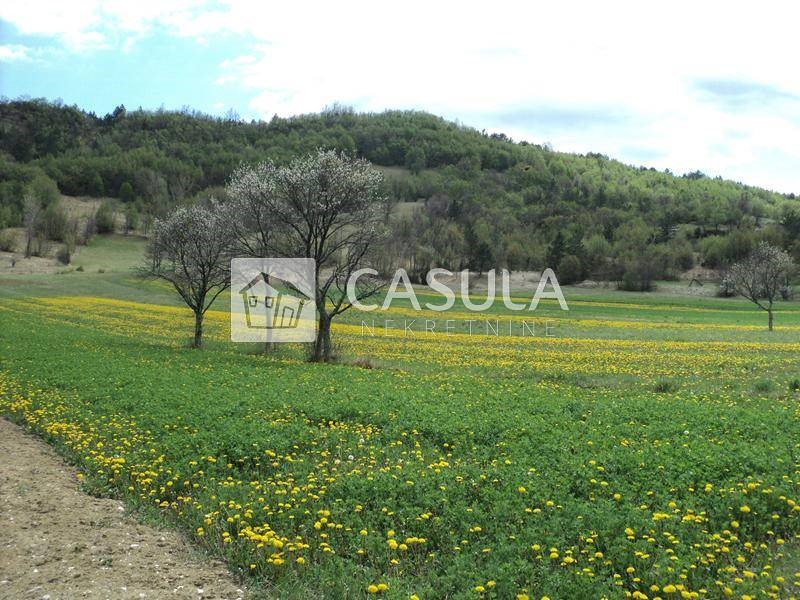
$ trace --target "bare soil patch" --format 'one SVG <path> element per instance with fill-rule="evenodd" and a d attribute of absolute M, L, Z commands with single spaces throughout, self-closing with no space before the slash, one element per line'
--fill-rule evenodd
<path fill-rule="evenodd" d="M 120 501 L 92 497 L 80 490 L 75 470 L 68 466 L 45 443 L 0 417 L 0 531 L 0 598 L 17 599 L 50 599 L 98 598 L 109 599 L 169 598 L 192 599 L 240 599 L 246 594 L 221 563 L 189 550 L 184 540 L 174 532 L 162 531 L 134 521 Z"/>

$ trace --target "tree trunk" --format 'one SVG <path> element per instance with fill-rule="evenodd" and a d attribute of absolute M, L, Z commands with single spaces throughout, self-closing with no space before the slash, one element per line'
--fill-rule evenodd
<path fill-rule="evenodd" d="M 272 329 L 267 329 L 266 332 L 267 337 L 264 343 L 263 350 L 263 354 L 268 354 L 272 352 L 275 348 L 275 342 L 272 341 Z M 266 309 L 266 317 L 268 322 L 272 322 L 273 314 L 273 309 Z M 270 285 L 270 275 L 267 273 L 262 273 L 262 277 L 267 285 Z"/>
<path fill-rule="evenodd" d="M 331 318 L 326 314 L 320 313 L 318 321 L 318 329 L 313 351 L 312 362 L 326 362 L 330 360 L 332 347 L 330 337 L 330 332 Z"/>
<path fill-rule="evenodd" d="M 203 318 L 204 316 L 202 312 L 195 312 L 195 330 L 193 346 L 195 348 L 202 348 L 202 339 L 203 331 L 202 327 L 203 323 Z"/>
<path fill-rule="evenodd" d="M 773 331 L 773 313 L 772 308 L 768 308 L 768 329 L 769 331 Z"/>
<path fill-rule="evenodd" d="M 31 249 L 32 243 L 32 236 L 29 230 L 26 233 L 26 241 L 25 258 L 29 258 L 31 257 L 32 247 Z"/>

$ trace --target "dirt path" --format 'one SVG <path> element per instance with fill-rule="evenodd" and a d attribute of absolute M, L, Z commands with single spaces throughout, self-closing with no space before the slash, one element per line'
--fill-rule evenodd
<path fill-rule="evenodd" d="M 184 541 L 177 535 L 140 524 L 127 515 L 122 504 L 116 500 L 94 498 L 80 491 L 73 468 L 68 466 L 43 442 L 0 417 L 0 599 L 138 599 L 143 598 L 240 599 L 245 594 L 221 564 L 189 552 Z"/>

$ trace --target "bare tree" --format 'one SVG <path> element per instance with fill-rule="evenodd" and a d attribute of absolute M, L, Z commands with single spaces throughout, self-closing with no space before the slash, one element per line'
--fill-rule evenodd
<path fill-rule="evenodd" d="M 96 215 L 92 214 L 87 217 L 83 230 L 83 244 L 88 245 L 92 238 L 96 235 L 97 231 L 97 225 L 95 216 Z"/>
<path fill-rule="evenodd" d="M 177 173 L 170 177 L 167 185 L 170 197 L 175 202 L 180 202 L 184 199 L 191 189 L 193 182 L 192 176 L 188 173 L 182 172 L 184 173 Z"/>
<path fill-rule="evenodd" d="M 42 206 L 38 199 L 32 194 L 29 193 L 25 195 L 23 202 L 23 220 L 26 236 L 25 258 L 30 258 L 33 252 L 33 242 L 43 210 Z"/>
<path fill-rule="evenodd" d="M 784 251 L 766 242 L 762 242 L 747 258 L 733 265 L 725 276 L 725 284 L 735 289 L 737 293 L 748 299 L 760 308 L 768 313 L 768 330 L 773 331 L 773 303 L 787 286 L 789 277 L 794 267 L 791 257 Z"/>
<path fill-rule="evenodd" d="M 200 348 L 202 343 L 204 315 L 214 301 L 230 284 L 230 263 L 233 240 L 230 224 L 230 214 L 212 200 L 207 206 L 196 205 L 189 207 L 179 207 L 166 218 L 155 222 L 146 252 L 146 265 L 139 270 L 142 275 L 159 278 L 170 282 L 195 316 L 194 348 Z"/>
<path fill-rule="evenodd" d="M 316 306 L 318 317 L 318 331 L 311 355 L 312 361 L 326 361 L 332 358 L 330 331 L 332 319 L 352 306 L 346 295 L 347 281 L 354 272 L 368 263 L 375 243 L 383 235 L 383 216 L 382 175 L 367 160 L 351 158 L 336 151 L 321 151 L 295 160 L 288 166 L 280 167 L 268 161 L 252 167 L 243 166 L 235 171 L 229 184 L 229 193 L 238 213 L 250 222 L 250 251 L 263 252 L 262 256 L 311 258 L 315 260 Z M 355 292 L 356 299 L 360 301 L 376 293 L 382 286 L 376 278 L 360 277 Z"/>

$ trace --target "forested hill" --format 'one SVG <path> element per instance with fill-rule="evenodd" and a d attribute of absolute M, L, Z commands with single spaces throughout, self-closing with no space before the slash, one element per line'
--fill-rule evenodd
<path fill-rule="evenodd" d="M 500 134 L 489 135 L 422 112 L 394 111 L 361 115 L 340 106 L 317 114 L 249 123 L 233 118 L 217 118 L 189 111 L 128 111 L 122 106 L 102 117 L 75 108 L 38 100 L 0 102 L 0 226 L 19 224 L 24 188 L 37 178 L 51 178 L 63 194 L 119 197 L 142 214 L 157 215 L 170 206 L 211 188 L 223 186 L 232 170 L 240 163 L 271 159 L 281 162 L 316 148 L 338 148 L 388 168 L 388 194 L 398 202 L 426 200 L 417 229 L 436 226 L 436 239 L 414 242 L 438 255 L 437 239 L 471 254 L 467 263 L 525 266 L 575 255 L 583 261 L 582 275 L 593 268 L 584 257 L 587 244 L 594 244 L 594 251 L 609 255 L 614 244 L 633 239 L 647 245 L 667 243 L 683 230 L 694 251 L 701 250 L 695 240 L 740 229 L 754 231 L 785 220 L 799 202 L 791 196 L 695 173 L 679 176 L 646 168 L 629 166 L 599 154 L 575 155 L 512 140 Z M 556 241 L 556 256 L 547 256 Z"/>

